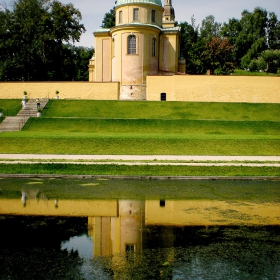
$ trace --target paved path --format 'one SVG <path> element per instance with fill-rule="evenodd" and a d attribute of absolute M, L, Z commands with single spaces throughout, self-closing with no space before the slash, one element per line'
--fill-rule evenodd
<path fill-rule="evenodd" d="M 10 117 L 6 117 L 2 123 L 0 125 L 0 132 L 3 131 L 20 131 L 24 126 L 30 117 L 37 117 L 37 109 L 36 100 L 34 99 L 30 99 L 26 104 L 25 108 L 20 110 L 17 116 Z M 44 108 L 48 101 L 48 99 L 44 98 L 46 99 L 40 99 L 40 105 L 42 109 Z"/>
<path fill-rule="evenodd" d="M 275 166 L 280 167 L 280 156 L 202 156 L 156 155 L 71 155 L 27 154 L 0 154 L 0 162 L 5 163 L 17 163 L 21 162 L 30 163 L 36 163 L 36 161 L 49 162 L 53 161 L 61 163 L 92 164 L 117 163 L 117 164 L 136 165 L 146 164 L 153 165 L 192 165 L 197 166 L 210 165 L 214 166 L 225 165 L 238 166 L 242 165 L 251 166 Z"/>

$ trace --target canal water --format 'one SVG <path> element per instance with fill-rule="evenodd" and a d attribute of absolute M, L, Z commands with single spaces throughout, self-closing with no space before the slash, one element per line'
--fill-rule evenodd
<path fill-rule="evenodd" d="M 0 279 L 227 279 L 280 279 L 280 202 L 279 181 L 183 181 L 101 180 L 27 179 L 7 179 L 1 178 L 0 187 Z"/>

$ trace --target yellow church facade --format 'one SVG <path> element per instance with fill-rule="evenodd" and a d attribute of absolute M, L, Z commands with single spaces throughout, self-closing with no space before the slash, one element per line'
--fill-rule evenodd
<path fill-rule="evenodd" d="M 119 0 L 115 2 L 116 23 L 114 27 L 109 29 L 102 28 L 94 31 L 95 43 L 95 55 L 89 62 L 89 81 L 85 82 L 0 82 L 1 98 L 22 98 L 22 91 L 28 91 L 28 98 L 56 98 L 55 93 L 58 89 L 60 98 L 66 99 L 117 100 L 176 101 L 191 102 L 237 102 L 260 103 L 280 103 L 280 77 L 264 76 L 230 76 L 198 75 L 181 75 L 186 73 L 185 59 L 180 57 L 180 28 L 175 26 L 175 13 L 172 4 L 172 0 Z"/>
<path fill-rule="evenodd" d="M 163 7 L 160 0 L 118 0 L 115 7 L 116 23 L 114 27 L 110 29 L 102 28 L 94 32 L 95 42 L 95 56 L 90 60 L 89 67 L 89 82 L 119 82 L 120 86 L 119 93 L 119 99 L 124 100 L 146 100 L 147 76 L 169 76 L 181 72 L 185 73 L 185 62 L 179 64 L 180 42 L 180 28 L 175 26 L 175 15 L 171 0 L 165 0 Z"/>

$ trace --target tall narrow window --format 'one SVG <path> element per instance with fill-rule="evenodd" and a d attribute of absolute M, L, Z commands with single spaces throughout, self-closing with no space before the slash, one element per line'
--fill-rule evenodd
<path fill-rule="evenodd" d="M 139 14 L 139 8 L 134 8 L 133 11 L 133 19 L 134 21 L 138 20 Z"/>
<path fill-rule="evenodd" d="M 128 36 L 128 54 L 136 54 L 136 36 L 132 34 Z"/>
<path fill-rule="evenodd" d="M 155 12 L 157 11 L 153 10 L 152 9 L 151 17 L 151 21 L 154 22 L 155 22 Z"/>
<path fill-rule="evenodd" d="M 115 40 L 113 37 L 112 42 L 112 57 L 115 57 Z"/>
<path fill-rule="evenodd" d="M 156 55 L 156 46 L 157 42 L 156 38 L 153 38 L 152 41 L 152 56 L 155 57 Z"/>
<path fill-rule="evenodd" d="M 122 11 L 119 11 L 119 23 L 122 23 L 123 22 L 122 17 Z"/>

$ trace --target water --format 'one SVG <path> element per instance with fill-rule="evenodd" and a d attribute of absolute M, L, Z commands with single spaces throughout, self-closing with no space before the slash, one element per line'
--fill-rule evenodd
<path fill-rule="evenodd" d="M 42 181 L 26 181 L 19 186 L 13 181 L 10 186 L 1 184 L 0 207 L 0 279 L 154 279 L 280 279 L 280 207 L 277 184 L 264 182 L 266 191 L 272 194 L 263 193 L 263 201 L 256 198 L 251 200 L 245 199 L 214 198 L 194 199 L 175 199 L 169 195 L 164 197 L 162 192 L 158 199 L 129 199 L 109 197 L 101 199 L 69 198 L 69 192 L 64 189 L 62 193 L 51 190 L 57 188 L 56 181 Z M 154 193 L 159 187 L 164 190 L 163 183 L 145 182 L 148 187 L 155 185 Z M 91 193 L 97 183 L 81 181 Z M 215 182 L 208 186 L 221 195 Z M 250 193 L 251 187 L 249 183 L 245 193 Z M 186 188 L 193 188 L 188 181 Z M 181 192 L 187 191 L 180 185 Z M 103 183 L 112 186 L 110 181 Z M 234 197 L 234 187 L 231 191 Z"/>

